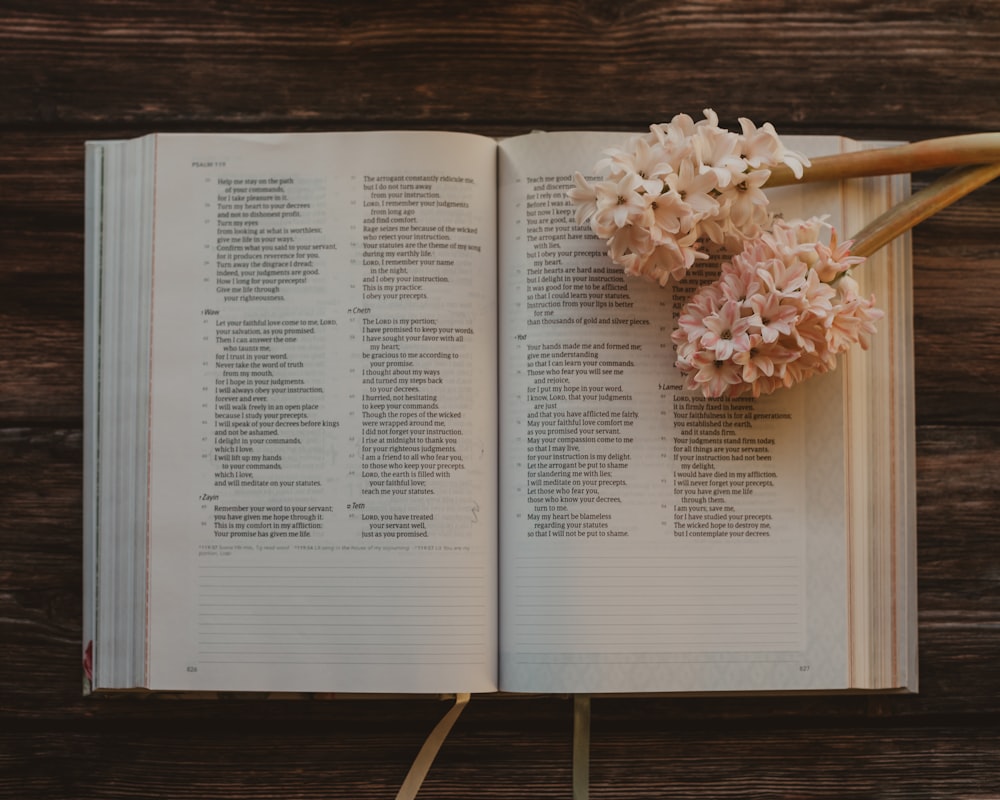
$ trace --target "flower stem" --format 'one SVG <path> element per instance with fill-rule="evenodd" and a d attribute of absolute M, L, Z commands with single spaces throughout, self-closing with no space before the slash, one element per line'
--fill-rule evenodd
<path fill-rule="evenodd" d="M 961 168 L 954 170 L 887 211 L 859 232 L 853 238 L 854 243 L 850 249 L 851 255 L 867 257 L 898 236 L 954 202 L 1000 175 L 1000 162 Z"/>
<path fill-rule="evenodd" d="M 805 168 L 802 178 L 796 179 L 790 168 L 783 164 L 771 168 L 771 174 L 763 188 L 769 188 L 800 183 L 912 172 L 971 164 L 1000 163 L 1000 132 L 989 132 L 931 139 L 892 147 L 846 153 L 811 159 L 811 166 Z"/>

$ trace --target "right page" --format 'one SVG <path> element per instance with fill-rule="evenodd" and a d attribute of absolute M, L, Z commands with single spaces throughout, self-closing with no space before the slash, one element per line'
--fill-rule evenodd
<path fill-rule="evenodd" d="M 761 399 L 708 400 L 682 389 L 669 336 L 686 288 L 674 290 L 624 275 L 589 228 L 578 225 L 567 194 L 574 170 L 587 173 L 604 149 L 624 141 L 621 133 L 542 133 L 503 141 L 499 165 L 501 489 L 501 689 L 509 691 L 593 693 L 830 690 L 852 686 L 846 435 L 847 370 L 840 370 Z M 779 209 L 788 217 L 825 214 L 844 238 L 846 195 L 839 183 L 782 190 Z M 813 154 L 835 152 L 843 145 L 839 138 L 793 142 Z"/>

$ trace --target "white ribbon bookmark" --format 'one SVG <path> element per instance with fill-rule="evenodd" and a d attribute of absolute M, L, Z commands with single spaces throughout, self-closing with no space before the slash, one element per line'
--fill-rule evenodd
<path fill-rule="evenodd" d="M 457 719 L 471 699 L 470 693 L 460 693 L 456 695 L 455 703 L 452 707 L 438 723 L 429 735 L 418 753 L 405 779 L 396 796 L 396 800 L 414 800 L 439 750 Z"/>
<path fill-rule="evenodd" d="M 573 800 L 589 800 L 590 740 L 590 728 L 591 714 L 590 697 L 586 695 L 574 695 L 572 768 Z"/>
<path fill-rule="evenodd" d="M 437 754 L 458 718 L 471 699 L 470 693 L 458 693 L 452 707 L 438 723 L 424 742 L 396 796 L 396 800 L 415 800 L 425 778 Z M 589 800 L 590 736 L 591 707 L 589 695 L 574 695 L 572 765 L 572 800 Z"/>

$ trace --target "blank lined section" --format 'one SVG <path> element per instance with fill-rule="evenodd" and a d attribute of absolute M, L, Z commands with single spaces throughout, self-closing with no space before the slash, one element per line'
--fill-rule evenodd
<path fill-rule="evenodd" d="M 199 570 L 198 631 L 200 661 L 223 663 L 384 664 L 479 664 L 484 650 L 485 578 L 481 570 L 456 568 L 281 565 L 264 567 L 212 565 Z"/>
<path fill-rule="evenodd" d="M 798 651 L 804 647 L 803 585 L 800 562 L 793 556 L 673 556 L 643 559 L 600 556 L 530 558 L 520 564 L 515 611 L 519 653 L 640 653 L 763 652 Z"/>

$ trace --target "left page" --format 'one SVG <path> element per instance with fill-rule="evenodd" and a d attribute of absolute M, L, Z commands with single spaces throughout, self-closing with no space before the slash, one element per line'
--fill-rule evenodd
<path fill-rule="evenodd" d="M 153 689 L 354 692 L 482 692 L 496 689 L 496 433 L 495 142 L 465 134 L 383 132 L 279 135 L 159 135 L 156 139 L 155 221 L 150 352 L 148 686 Z"/>

